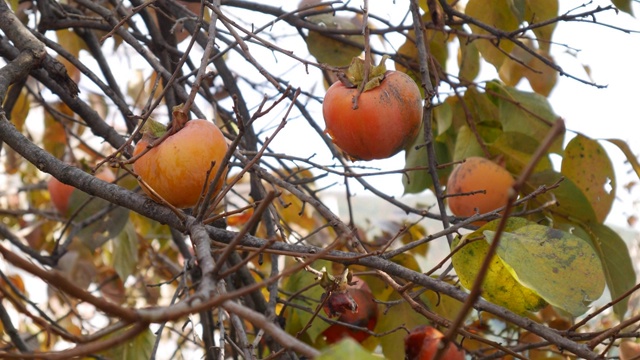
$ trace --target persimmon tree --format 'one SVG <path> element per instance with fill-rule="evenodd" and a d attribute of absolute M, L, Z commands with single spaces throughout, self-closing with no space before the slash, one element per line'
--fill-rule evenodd
<path fill-rule="evenodd" d="M 632 358 L 640 356 L 638 286 L 629 247 L 606 222 L 618 189 L 614 167 L 603 144 L 614 144 L 629 160 L 623 167 L 640 175 L 640 166 L 629 145 L 619 139 L 595 139 L 568 131 L 547 98 L 561 75 L 586 87 L 600 87 L 583 74 L 567 73 L 552 57 L 554 28 L 583 22 L 625 30 L 596 20 L 602 12 L 631 12 L 631 0 L 619 0 L 602 5 L 586 4 L 560 14 L 558 0 L 384 1 L 285 3 L 280 7 L 264 1 L 88 0 L 0 1 L 0 139 L 1 147 L 0 232 L 0 357 L 26 359 L 111 358 L 334 358 L 339 357 L 405 359 L 404 340 L 412 330 L 436 326 L 438 337 L 429 346 L 477 358 Z M 321 108 L 326 89 L 337 81 L 357 89 L 343 115 L 347 120 L 369 88 L 358 83 L 379 77 L 373 86 L 385 86 L 380 64 L 410 75 L 422 93 L 421 129 L 405 140 L 404 159 L 381 165 L 349 157 L 335 145 L 326 130 Z M 212 160 L 195 149 L 177 164 L 146 170 L 146 178 L 167 177 L 162 194 L 180 199 L 179 185 L 190 182 L 189 161 L 211 164 L 194 207 L 167 200 L 133 170 L 142 155 L 133 151 L 146 124 L 158 120 L 168 135 L 145 141 L 148 154 L 170 136 L 177 135 L 190 119 L 204 119 L 218 126 L 227 140 L 228 151 Z M 445 188 L 450 172 L 467 158 L 488 159 L 514 177 L 499 207 L 460 218 L 448 212 L 447 199 L 466 200 L 465 208 L 478 209 L 475 201 L 493 191 L 465 183 L 464 193 Z M 355 201 L 366 192 L 378 205 L 404 214 L 385 222 L 359 223 Z M 387 174 L 402 174 L 394 185 L 424 198 L 424 205 L 411 205 L 369 180 Z M 483 78 L 480 66 L 496 69 L 497 79 Z M 339 213 L 329 201 L 336 198 L 347 210 Z M 188 140 L 173 151 L 194 149 Z M 440 226 L 427 232 L 427 220 Z M 440 253 L 435 264 L 424 260 Z M 389 135 L 399 129 L 390 121 Z M 51 202 L 62 196 L 64 207 Z M 114 176 L 93 176 L 106 170 Z"/>

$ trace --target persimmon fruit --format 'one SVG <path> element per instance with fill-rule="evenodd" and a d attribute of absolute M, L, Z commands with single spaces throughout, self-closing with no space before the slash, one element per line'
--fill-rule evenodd
<path fill-rule="evenodd" d="M 356 326 L 373 330 L 377 324 L 378 316 L 378 307 L 369 288 L 364 281 L 354 278 L 357 282 L 356 285 L 347 287 L 345 290 L 332 292 L 323 307 L 324 312 L 330 317 L 337 317 L 336 320 Z M 344 338 L 349 337 L 361 343 L 371 335 L 367 332 L 358 330 L 339 324 L 332 324 L 330 327 L 323 331 L 327 344 L 333 344 Z M 362 282 L 365 285 L 357 285 Z"/>
<path fill-rule="evenodd" d="M 323 104 L 323 114 L 326 126 L 326 131 L 336 146 L 346 153 L 351 159 L 362 160 L 368 160 L 389 158 L 405 148 L 417 136 L 421 123 L 423 110 L 421 93 L 413 79 L 404 73 L 396 71 L 387 71 L 380 74 L 378 79 L 379 84 L 361 93 L 357 99 L 357 108 L 354 108 L 354 102 L 358 92 L 358 87 L 347 87 L 343 82 L 338 81 L 331 85 L 326 93 Z"/>
<path fill-rule="evenodd" d="M 51 177 L 47 184 L 47 188 L 50 194 L 51 201 L 60 214 L 66 214 L 69 208 L 69 201 L 73 192 L 76 188 L 70 185 L 62 183 L 58 179 Z M 105 168 L 94 175 L 98 178 L 106 182 L 112 182 L 115 180 L 115 176 L 111 170 Z"/>
<path fill-rule="evenodd" d="M 503 167 L 487 159 L 480 157 L 469 157 L 462 163 L 456 166 L 448 178 L 446 194 L 451 195 L 469 193 L 474 194 L 447 197 L 447 202 L 452 213 L 457 216 L 464 217 L 468 217 L 476 214 L 489 212 L 506 205 L 514 180 L 510 173 Z M 484 224 L 483 220 L 473 224 L 479 225 Z M 475 191 L 484 191 L 484 193 L 480 192 Z"/>
<path fill-rule="evenodd" d="M 222 161 L 227 150 L 228 146 L 222 133 L 215 124 L 203 119 L 187 121 L 183 128 L 168 137 L 158 145 L 153 146 L 133 163 L 133 169 L 144 183 L 140 186 L 154 201 L 161 201 L 146 186 L 150 188 L 170 204 L 178 208 L 184 208 L 193 207 L 197 202 L 203 190 L 207 191 L 208 185 L 212 182 L 219 167 L 224 165 Z M 144 133 L 143 138 L 135 145 L 134 156 L 140 154 L 155 141 L 158 134 L 148 129 Z M 224 175 L 215 186 L 216 194 L 223 187 Z M 207 174 L 211 168 L 206 189 Z"/>
<path fill-rule="evenodd" d="M 405 359 L 410 360 L 430 360 L 434 358 L 440 346 L 441 340 L 444 336 L 441 332 L 432 326 L 423 325 L 415 328 L 405 337 Z M 448 343 L 444 353 L 441 358 L 444 360 L 465 360 L 465 355 L 464 350 L 458 348 L 456 344 Z"/>

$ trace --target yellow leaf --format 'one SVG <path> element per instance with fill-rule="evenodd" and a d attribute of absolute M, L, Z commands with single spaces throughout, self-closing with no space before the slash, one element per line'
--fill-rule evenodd
<path fill-rule="evenodd" d="M 21 276 L 17 274 L 7 275 L 7 278 L 12 286 L 6 283 L 4 279 L 0 278 L 0 287 L 7 290 L 7 291 L 15 296 L 19 296 L 13 291 L 13 287 L 22 294 L 28 296 L 25 286 L 24 282 Z"/>
<path fill-rule="evenodd" d="M 354 340 L 347 337 L 346 339 L 341 341 L 334 346 L 332 346 L 323 351 L 320 355 L 316 357 L 316 360 L 350 359 L 373 360 L 377 360 L 380 358 L 372 354 L 371 351 L 367 350 L 360 344 Z"/>
<path fill-rule="evenodd" d="M 30 110 L 30 99 L 26 88 L 23 88 L 20 93 L 11 111 L 10 121 L 11 121 L 18 131 L 22 131 L 27 117 Z M 23 161 L 23 158 L 16 153 L 11 147 L 6 147 L 5 173 L 10 174 L 15 174 L 18 172 L 19 168 Z"/>
<path fill-rule="evenodd" d="M 578 134 L 566 146 L 561 168 L 561 173 L 573 182 L 579 188 L 589 201 L 595 212 L 598 222 L 603 222 L 609 214 L 615 198 L 616 188 L 616 180 L 613 165 L 605 150 L 597 141 Z"/>
<path fill-rule="evenodd" d="M 103 120 L 107 117 L 109 109 L 106 102 L 104 95 L 97 93 L 93 92 L 89 92 L 88 97 L 89 103 L 92 109 L 94 109 Z"/>
<path fill-rule="evenodd" d="M 499 77 L 505 84 L 505 85 L 513 87 L 518 84 L 523 77 L 527 68 L 522 64 L 527 64 L 531 60 L 533 56 L 525 51 L 521 48 L 517 46 L 510 55 L 513 58 L 506 58 L 499 69 Z"/>
<path fill-rule="evenodd" d="M 532 89 L 537 93 L 546 97 L 550 94 L 556 83 L 558 78 L 558 74 L 556 70 L 551 67 L 538 58 L 534 57 L 529 61 L 528 66 L 524 72 L 524 76 L 528 79 Z M 553 57 L 544 52 L 536 51 L 542 56 L 552 63 L 554 63 Z"/>
<path fill-rule="evenodd" d="M 511 7 L 512 2 L 508 0 L 470 0 L 466 6 L 465 13 L 487 25 L 509 32 L 518 28 L 519 24 L 518 17 L 514 13 Z M 494 65 L 498 71 L 506 58 L 506 53 L 510 53 L 514 46 L 512 42 L 503 39 L 499 43 L 499 50 L 491 39 L 477 39 L 475 42 L 476 46 L 485 60 Z M 490 35 L 486 30 L 474 25 L 470 25 L 472 32 L 478 35 Z"/>
<path fill-rule="evenodd" d="M 638 159 L 629 146 L 627 142 L 619 139 L 605 139 L 618 147 L 624 154 L 626 156 L 627 160 L 632 167 L 638 178 L 640 178 L 640 163 Z"/>
<path fill-rule="evenodd" d="M 462 303 L 458 300 L 441 293 L 437 293 L 433 291 L 429 290 L 420 296 L 420 299 L 425 302 L 428 306 L 429 310 L 445 318 L 453 321 L 459 313 L 462 307 Z M 454 285 L 452 281 L 446 281 L 453 285 Z"/>
<path fill-rule="evenodd" d="M 482 296 L 489 301 L 522 315 L 539 310 L 546 305 L 545 301 L 533 291 L 519 283 L 512 275 L 498 256 L 494 255 L 482 285 Z M 462 247 L 452 256 L 452 263 L 462 285 L 467 289 L 471 289 L 482 264 L 488 252 L 489 245 L 484 239 L 483 231 L 489 229 L 495 229 L 499 220 L 488 223 L 476 231 L 461 238 L 457 237 L 452 244 L 452 249 L 456 248 L 462 243 Z M 524 219 L 511 218 L 509 228 L 514 228 L 527 223 Z"/>
<path fill-rule="evenodd" d="M 5 163 L 5 169 L 4 169 L 6 173 L 11 175 L 16 174 L 19 170 L 20 166 L 23 162 L 23 158 L 11 147 L 5 147 L 6 154 Z"/>
<path fill-rule="evenodd" d="M 415 40 L 415 32 L 411 29 L 408 34 L 407 39 L 403 45 L 399 48 L 397 54 L 402 56 L 402 62 L 396 62 L 396 70 L 404 72 L 413 78 L 418 84 L 420 83 L 419 64 L 419 56 Z M 430 56 L 445 71 L 448 57 L 448 37 L 440 31 L 436 31 L 428 29 L 424 31 L 424 40 L 428 48 Z M 435 83 L 437 77 L 433 74 L 434 69 L 430 66 L 431 81 Z M 423 91 L 422 87 L 419 86 L 422 93 Z"/>
<path fill-rule="evenodd" d="M 605 286 L 605 278 L 600 260 L 593 248 L 588 242 L 576 236 L 566 232 L 541 225 L 531 223 L 516 229 L 505 231 L 498 245 L 497 254 L 510 274 L 521 284 L 537 294 L 549 303 L 576 316 L 583 314 L 587 310 L 590 303 L 598 299 L 603 293 Z M 481 229 L 487 242 L 491 242 L 495 234 L 493 230 Z"/>
<path fill-rule="evenodd" d="M 82 39 L 76 35 L 73 31 L 66 29 L 56 31 L 58 43 L 62 47 L 75 58 L 78 59 L 81 48 L 82 49 L 86 46 Z M 59 54 L 56 59 L 64 64 L 71 79 L 77 84 L 80 80 L 80 71 L 66 59 Z"/>
<path fill-rule="evenodd" d="M 43 146 L 48 152 L 61 159 L 64 154 L 67 140 L 66 127 L 71 125 L 71 121 L 65 117 L 72 117 L 74 113 L 67 105 L 61 102 L 55 103 L 50 105 L 57 113 L 46 111 L 44 117 L 44 125 Z"/>
<path fill-rule="evenodd" d="M 460 45 L 458 53 L 459 77 L 464 80 L 469 81 L 473 81 L 479 73 L 480 65 L 480 61 L 478 49 L 476 48 L 475 44 L 471 42 L 467 43 L 463 37 L 459 37 L 459 41 Z"/>
<path fill-rule="evenodd" d="M 10 120 L 19 131 L 22 131 L 25 122 L 30 110 L 30 98 L 26 88 L 23 88 L 20 93 L 20 94 L 13 107 L 11 112 L 11 116 Z"/>
<path fill-rule="evenodd" d="M 527 0 L 525 8 L 525 19 L 532 24 L 539 23 L 557 17 L 559 7 L 558 0 Z M 542 27 L 536 27 L 532 30 L 538 40 L 538 44 L 541 50 L 548 52 L 551 44 L 552 34 L 558 22 L 551 22 L 550 24 Z"/>

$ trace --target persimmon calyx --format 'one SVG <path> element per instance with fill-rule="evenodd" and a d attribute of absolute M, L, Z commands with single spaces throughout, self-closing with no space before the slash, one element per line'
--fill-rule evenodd
<path fill-rule="evenodd" d="M 183 128 L 189 120 L 187 114 L 188 110 L 184 108 L 184 104 L 180 104 L 173 107 L 172 112 L 172 120 L 169 129 L 173 133 L 177 132 Z"/>
<path fill-rule="evenodd" d="M 167 127 L 163 124 L 157 121 L 150 117 L 146 121 L 141 130 L 142 135 L 147 138 L 152 139 L 158 139 L 164 136 L 167 131 Z"/>
<path fill-rule="evenodd" d="M 384 79 L 387 70 L 384 62 L 390 57 L 385 54 L 378 65 L 371 65 L 368 79 L 363 88 L 363 93 L 379 86 Z M 347 71 L 347 78 L 354 87 L 360 87 L 365 79 L 365 61 L 358 57 L 354 57 Z"/>
<path fill-rule="evenodd" d="M 322 270 L 322 277 L 320 280 L 320 284 L 325 290 L 330 291 L 345 291 L 348 286 L 352 284 L 352 273 L 347 268 L 340 276 L 334 276 L 330 274 L 324 267 Z"/>

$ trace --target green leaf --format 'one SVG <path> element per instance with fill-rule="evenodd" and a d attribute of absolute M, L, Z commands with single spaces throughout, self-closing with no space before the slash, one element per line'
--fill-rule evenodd
<path fill-rule="evenodd" d="M 480 67 L 480 58 L 478 49 L 473 42 L 467 42 L 467 38 L 459 37 L 459 42 L 460 44 L 458 56 L 458 61 L 459 71 L 458 76 L 465 81 L 472 82 L 476 78 L 479 73 Z"/>
<path fill-rule="evenodd" d="M 461 311 L 463 305 L 460 301 L 441 293 L 437 293 L 430 290 L 422 294 L 419 298 L 427 305 L 429 310 L 445 318 L 453 321 Z M 449 284 L 455 285 L 452 280 Z"/>
<path fill-rule="evenodd" d="M 507 132 L 509 133 L 503 133 L 493 142 L 488 146 L 492 154 L 501 154 L 506 162 L 506 167 L 512 174 L 518 174 L 529 164 L 532 155 L 537 148 L 537 142 L 528 136 L 521 133 Z M 552 164 L 548 157 L 542 157 L 540 161 L 536 165 L 533 172 L 539 172 L 552 169 Z"/>
<path fill-rule="evenodd" d="M 124 229 L 117 237 L 113 239 L 113 266 L 120 278 L 124 281 L 132 274 L 135 269 L 138 262 L 138 238 L 134 227 L 131 222 L 128 221 Z"/>
<path fill-rule="evenodd" d="M 630 163 L 638 178 L 640 178 L 640 163 L 635 155 L 632 151 L 627 143 L 619 139 L 604 139 L 610 142 L 615 145 L 623 152 L 626 157 L 628 162 Z"/>
<path fill-rule="evenodd" d="M 489 26 L 509 32 L 517 29 L 520 23 L 516 14 L 514 14 L 513 2 L 509 0 L 469 0 L 465 9 L 466 14 Z M 485 60 L 495 66 L 497 71 L 508 56 L 504 55 L 510 53 L 514 46 L 512 42 L 503 40 L 499 42 L 499 50 L 490 39 L 476 39 L 474 43 Z M 472 32 L 477 35 L 489 35 L 487 31 L 475 25 L 470 24 Z"/>
<path fill-rule="evenodd" d="M 419 134 L 410 145 L 406 148 L 405 157 L 405 169 L 420 167 L 425 169 L 408 171 L 402 179 L 404 189 L 404 193 L 418 193 L 433 187 L 433 180 L 427 169 L 428 163 L 427 151 L 423 145 L 425 144 L 423 127 L 421 127 Z M 441 164 L 449 162 L 450 157 L 447 145 L 439 141 L 435 141 L 434 144 L 436 155 L 436 163 Z M 451 170 L 451 167 L 446 167 L 437 171 L 441 183 L 445 181 Z"/>
<path fill-rule="evenodd" d="M 630 0 L 611 0 L 612 3 L 620 10 L 629 14 L 633 17 L 632 1 Z"/>
<path fill-rule="evenodd" d="M 526 0 L 525 15 L 525 19 L 532 24 L 539 23 L 557 17 L 559 7 L 558 0 Z M 536 36 L 540 49 L 548 52 L 551 44 L 551 40 L 553 32 L 555 29 L 557 22 L 552 22 L 551 24 L 541 27 L 534 28 L 532 31 Z"/>
<path fill-rule="evenodd" d="M 498 122 L 500 114 L 499 109 L 491 96 L 485 92 L 479 92 L 476 87 L 471 87 L 464 93 L 464 100 L 468 107 L 470 112 L 476 123 L 491 122 Z"/>
<path fill-rule="evenodd" d="M 487 300 L 497 305 L 502 306 L 518 314 L 524 315 L 530 312 L 541 310 L 547 303 L 537 294 L 517 281 L 498 255 L 494 255 L 482 285 L 482 296 Z M 461 285 L 470 290 L 476 280 L 477 275 L 488 252 L 489 245 L 484 239 L 483 231 L 495 230 L 499 220 L 495 220 L 486 224 L 478 230 L 463 237 L 456 237 L 451 245 L 453 250 L 460 244 L 466 244 L 452 256 L 453 266 L 460 280 Z M 507 229 L 516 229 L 529 223 L 526 219 L 519 218 L 510 218 L 507 225 Z"/>
<path fill-rule="evenodd" d="M 380 360 L 380 356 L 374 356 L 371 352 L 366 350 L 354 340 L 350 338 L 347 338 L 339 342 L 335 345 L 328 348 L 315 358 L 317 360 L 351 359 L 374 360 Z"/>
<path fill-rule="evenodd" d="M 457 101 L 457 98 L 453 97 L 449 97 L 441 104 L 434 108 L 433 113 L 433 117 L 437 125 L 436 127 L 437 133 L 436 138 L 441 135 L 447 132 L 451 126 L 453 121 L 453 112 L 451 102 Z"/>
<path fill-rule="evenodd" d="M 484 152 L 481 146 L 477 140 L 476 136 L 469 127 L 465 125 L 460 127 L 457 132 L 456 140 L 453 158 L 454 161 L 460 161 L 469 157 L 474 156 L 484 156 Z"/>
<path fill-rule="evenodd" d="M 315 57 L 318 62 L 328 64 L 334 66 L 346 66 L 350 64 L 352 59 L 362 53 L 362 47 L 353 46 L 339 40 L 321 34 L 315 31 L 310 31 L 306 39 L 307 46 L 309 53 Z M 309 17 L 306 19 L 315 24 L 324 26 L 328 29 L 337 30 L 351 30 L 358 29 L 356 19 L 351 19 L 330 14 L 323 14 Z M 346 36 L 340 35 L 336 35 L 337 38 L 342 38 L 358 44 L 364 47 L 364 38 L 360 35 L 350 35 Z"/>
<path fill-rule="evenodd" d="M 565 149 L 565 153 L 562 162 L 561 173 L 574 182 L 576 186 L 580 189 L 590 202 L 595 213 L 598 222 L 603 222 L 609 213 L 611 209 L 615 196 L 616 184 L 613 166 L 604 148 L 596 141 L 581 135 L 578 135 L 570 141 Z"/>
<path fill-rule="evenodd" d="M 425 34 L 425 41 L 427 41 L 429 49 L 429 53 L 434 60 L 436 61 L 443 71 L 446 71 L 448 57 L 449 59 L 448 44 L 449 36 L 442 31 L 438 31 L 426 29 Z"/>
<path fill-rule="evenodd" d="M 517 19 L 520 24 L 524 20 L 525 10 L 525 0 L 510 0 L 509 3 L 509 7 L 514 16 L 516 16 Z"/>
<path fill-rule="evenodd" d="M 616 299 L 635 285 L 636 281 L 636 276 L 629 250 L 623 239 L 614 231 L 605 225 L 591 223 L 587 225 L 591 237 L 602 263 L 607 284 L 612 299 Z M 629 298 L 627 297 L 612 307 L 619 320 L 622 320 L 627 310 Z"/>
<path fill-rule="evenodd" d="M 150 358 L 151 356 L 156 337 L 151 330 L 148 329 L 134 338 L 127 342 L 114 348 L 112 348 L 106 351 L 110 358 L 115 359 L 129 360 L 146 359 Z M 113 334 L 112 336 L 117 336 L 122 332 L 120 331 Z"/>
<path fill-rule="evenodd" d="M 78 189 L 74 189 L 69 200 L 69 208 L 67 212 L 68 215 L 78 212 L 72 220 L 76 224 L 81 223 L 85 220 L 90 220 L 89 224 L 83 224 L 82 228 L 75 227 L 76 235 L 92 251 L 103 245 L 106 242 L 121 233 L 128 221 L 129 217 L 129 210 L 125 208 L 117 206 L 113 206 L 106 200 L 90 196 Z"/>
<path fill-rule="evenodd" d="M 285 330 L 294 336 L 308 324 L 315 310 L 320 303 L 324 290 L 320 285 L 309 287 L 311 285 L 318 282 L 312 273 L 305 271 L 298 271 L 288 278 L 284 285 L 284 290 L 288 293 L 297 293 L 306 288 L 300 295 L 291 300 L 292 303 L 310 310 L 310 311 L 290 307 L 286 307 L 285 316 L 287 320 Z M 317 338 L 331 325 L 316 316 L 313 320 L 312 325 L 306 330 L 306 334 L 311 342 L 315 343 Z M 323 268 L 331 269 L 331 264 L 327 261 L 316 261 L 311 266 L 318 270 Z M 324 314 L 323 310 L 319 311 Z"/>
<path fill-rule="evenodd" d="M 551 304 L 576 316 L 580 315 L 587 311 L 590 303 L 596 300 L 602 295 L 605 285 L 605 278 L 598 255 L 590 244 L 581 238 L 563 231 L 536 224 L 531 224 L 503 233 L 496 253 L 521 284 L 534 291 L 545 300 Z M 485 229 L 483 233 L 489 243 L 494 239 L 495 231 Z"/>
<path fill-rule="evenodd" d="M 565 178 L 560 184 L 558 188 L 552 190 L 548 193 L 543 194 L 532 201 L 533 204 L 541 204 L 548 201 L 555 200 L 558 205 L 548 208 L 551 213 L 559 215 L 564 218 L 572 218 L 587 222 L 596 222 L 596 215 L 589 201 L 580 189 L 569 179 Z M 547 170 L 542 172 L 533 174 L 527 181 L 528 191 L 530 192 L 541 186 L 549 186 L 555 183 L 561 179 L 562 175 L 552 170 Z"/>
<path fill-rule="evenodd" d="M 499 108 L 499 119 L 503 127 L 503 132 L 518 132 L 526 135 L 534 139 L 539 143 L 545 138 L 551 127 L 558 117 L 553 111 L 551 106 L 545 97 L 535 93 L 521 91 L 514 88 L 505 86 L 496 82 L 492 82 L 487 85 L 487 92 L 493 97 Z M 550 147 L 549 152 L 562 153 L 563 138 L 561 135 Z"/>
<path fill-rule="evenodd" d="M 419 71 L 420 61 L 415 39 L 415 30 L 409 30 L 406 41 L 398 48 L 397 54 L 403 60 L 396 62 L 396 70 L 404 72 L 411 77 L 420 85 L 421 83 L 421 77 Z M 436 62 L 445 71 L 448 57 L 448 45 L 447 47 L 448 37 L 443 32 L 426 29 L 423 33 L 424 42 L 428 49 L 430 59 Z M 431 74 L 431 81 L 435 83 L 436 79 L 435 74 Z M 424 98 L 424 90 L 422 86 L 419 86 L 422 95 Z M 423 16 L 424 21 L 431 21 L 429 17 Z"/>

